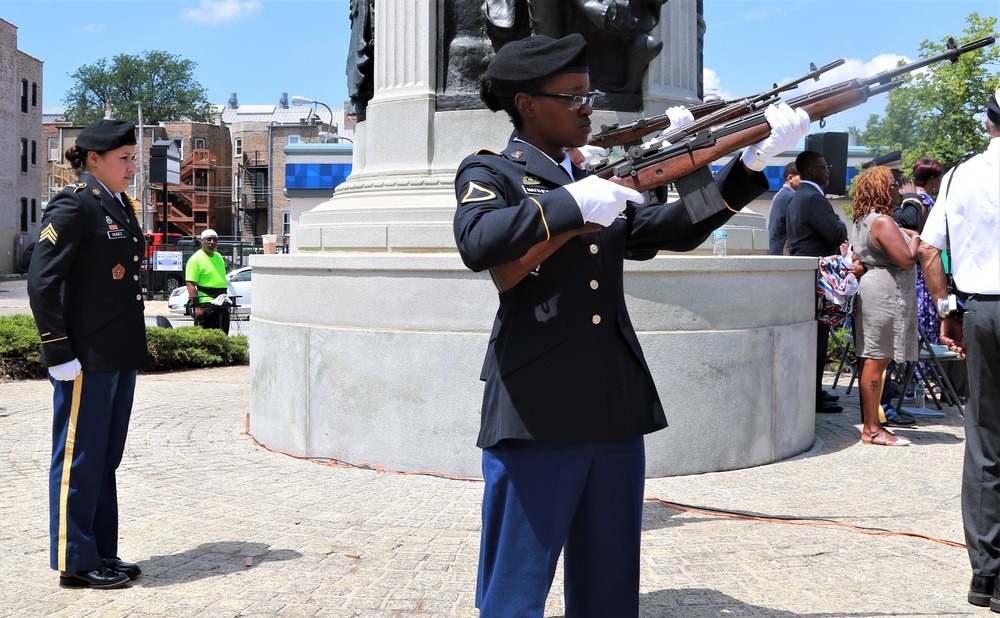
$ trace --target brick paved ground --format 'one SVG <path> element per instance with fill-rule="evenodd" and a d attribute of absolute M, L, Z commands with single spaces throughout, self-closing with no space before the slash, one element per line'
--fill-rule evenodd
<path fill-rule="evenodd" d="M 126 454 L 119 476 L 123 559 L 139 562 L 145 573 L 129 588 L 115 591 L 62 590 L 48 564 L 46 482 L 50 445 L 50 386 L 46 381 L 0 382 L 0 616 L 151 616 L 219 618 L 242 616 L 390 617 L 473 616 L 481 486 L 477 483 L 322 466 L 264 450 L 241 433 L 248 406 L 248 367 L 141 376 Z M 969 572 L 965 550 L 910 536 L 873 536 L 842 527 L 817 527 L 724 518 L 674 510 L 652 501 L 644 507 L 642 617 L 776 616 L 990 616 L 964 600 Z M 889 448 L 860 445 L 855 392 L 848 397 L 838 390 L 848 405 L 845 413 L 819 416 L 815 449 L 796 459 L 749 470 L 647 481 L 646 496 L 679 503 L 779 517 L 821 518 L 861 527 L 913 532 L 962 542 L 958 492 L 964 433 L 955 410 L 944 420 L 901 431 L 915 442 L 911 448 Z M 546 616 L 562 615 L 561 579 L 556 580 Z M 190 406 L 193 398 L 205 403 L 200 410 Z"/>

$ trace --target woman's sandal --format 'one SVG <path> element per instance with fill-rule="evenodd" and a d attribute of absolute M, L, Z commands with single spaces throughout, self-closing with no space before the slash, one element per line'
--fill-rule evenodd
<path fill-rule="evenodd" d="M 880 429 L 872 433 L 862 430 L 861 441 L 866 444 L 886 446 L 907 446 L 912 443 L 909 439 L 895 435 L 881 427 Z"/>

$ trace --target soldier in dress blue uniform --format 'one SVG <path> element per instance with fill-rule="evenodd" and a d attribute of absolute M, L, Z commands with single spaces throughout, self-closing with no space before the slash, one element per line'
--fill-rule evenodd
<path fill-rule="evenodd" d="M 135 134 L 133 122 L 105 119 L 86 126 L 65 156 L 75 169 L 80 170 L 79 182 L 63 189 L 46 207 L 28 275 L 29 302 L 42 340 L 42 360 L 48 367 L 54 390 L 53 448 L 50 475 L 51 568 L 59 571 L 61 587 L 117 588 L 138 576 L 141 568 L 117 558 L 118 514 L 115 472 L 122 460 L 137 373 L 148 361 L 139 273 L 146 245 L 134 206 L 126 191 L 135 171 Z"/>
<path fill-rule="evenodd" d="M 644 478 L 643 435 L 666 427 L 664 412 L 627 311 L 623 290 L 623 259 L 651 259 L 659 249 L 692 250 L 769 186 L 761 171 L 765 162 L 808 131 L 809 117 L 785 107 L 768 110 L 773 133 L 713 177 L 707 169 L 698 170 L 682 183 L 692 193 L 673 203 L 643 205 L 644 195 L 575 168 L 563 150 L 587 144 L 592 110 L 584 39 L 576 33 L 559 39 L 537 36 L 506 44 L 497 52 L 480 84 L 481 97 L 492 111 L 505 110 L 512 120 L 516 131 L 503 153 L 482 151 L 465 159 L 457 173 L 454 231 L 459 252 L 469 269 L 480 271 L 521 258 L 535 244 L 593 221 L 603 228 L 571 239 L 541 264 L 537 271 L 502 294 L 482 371 L 485 389 L 478 446 L 483 449 L 484 496 L 482 533 L 476 603 L 482 616 L 541 616 L 560 553 L 564 552 L 566 616 L 638 616 L 640 536 Z"/>

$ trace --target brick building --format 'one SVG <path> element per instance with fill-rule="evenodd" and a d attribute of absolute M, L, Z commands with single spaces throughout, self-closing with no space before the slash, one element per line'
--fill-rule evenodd
<path fill-rule="evenodd" d="M 21 266 L 20 255 L 32 238 L 37 236 L 41 213 L 39 189 L 41 182 L 41 161 L 45 156 L 42 138 L 42 62 L 17 49 L 17 27 L 0 18 L 0 275 L 19 271 Z"/>

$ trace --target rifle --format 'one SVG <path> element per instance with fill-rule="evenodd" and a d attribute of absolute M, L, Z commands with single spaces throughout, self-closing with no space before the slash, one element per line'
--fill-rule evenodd
<path fill-rule="evenodd" d="M 762 111 L 755 111 L 722 125 L 703 129 L 686 139 L 663 147 L 631 148 L 624 160 L 602 171 L 608 178 L 639 191 L 644 191 L 669 183 L 709 164 L 714 160 L 765 139 L 771 130 Z M 823 121 L 826 117 L 864 103 L 871 97 L 887 92 L 903 84 L 893 78 L 944 60 L 955 62 L 964 54 L 995 43 L 995 37 L 989 36 L 960 46 L 950 37 L 945 52 L 886 71 L 865 79 L 856 78 L 788 100 L 789 107 L 805 109 L 812 121 Z M 490 269 L 491 276 L 500 293 L 505 292 L 521 281 L 535 268 L 574 236 L 599 230 L 595 224 L 586 224 L 580 228 L 563 233 L 536 245 L 522 258 Z"/>
<path fill-rule="evenodd" d="M 795 88 L 801 83 L 811 79 L 818 81 L 821 75 L 845 63 L 845 59 L 839 59 L 818 69 L 814 63 L 810 63 L 810 71 L 801 77 L 788 81 L 780 86 L 775 83 L 771 89 L 741 99 L 710 101 L 688 109 L 696 120 L 711 116 L 716 124 L 742 116 L 750 110 L 765 107 L 781 93 Z M 644 136 L 668 128 L 672 124 L 665 113 L 653 116 L 642 118 L 625 125 L 613 124 L 601 126 L 601 131 L 592 136 L 589 145 L 607 148 L 621 145 L 625 146 L 638 144 Z"/>

